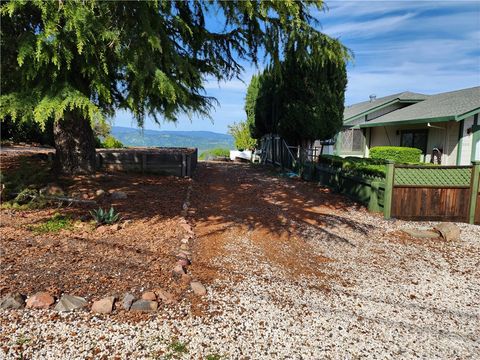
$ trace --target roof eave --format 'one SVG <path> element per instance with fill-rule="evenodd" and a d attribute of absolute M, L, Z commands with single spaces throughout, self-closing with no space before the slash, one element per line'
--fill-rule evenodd
<path fill-rule="evenodd" d="M 398 102 L 401 103 L 417 103 L 422 101 L 426 99 L 413 99 L 403 100 L 399 98 L 395 98 L 387 102 L 363 112 L 345 119 L 344 119 L 343 123 L 344 125 L 349 123 L 360 118 L 370 114 L 376 111 L 396 103 Z"/>
<path fill-rule="evenodd" d="M 410 125 L 427 123 L 440 122 L 444 122 L 449 121 L 456 120 L 455 116 L 451 115 L 449 116 L 429 118 L 416 119 L 406 120 L 390 121 L 374 123 L 367 123 L 358 125 L 360 128 L 375 127 L 385 126 L 406 125 Z"/>
<path fill-rule="evenodd" d="M 475 109 L 474 109 L 463 114 L 457 115 L 455 118 L 456 121 L 460 121 L 464 119 L 474 115 L 480 113 L 480 107 L 479 107 Z"/>

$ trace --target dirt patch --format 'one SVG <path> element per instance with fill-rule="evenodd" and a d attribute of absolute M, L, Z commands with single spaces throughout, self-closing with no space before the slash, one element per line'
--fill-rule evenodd
<path fill-rule="evenodd" d="M 90 300 L 107 295 L 118 294 L 128 291 L 138 295 L 142 291 L 162 286 L 180 296 L 186 288 L 175 284 L 171 280 L 171 270 L 175 262 L 175 254 L 180 240 L 185 234 L 179 223 L 182 205 L 190 180 L 171 177 L 116 173 L 98 173 L 94 176 L 81 176 L 70 179 L 57 179 L 60 185 L 68 195 L 81 199 L 95 200 L 97 205 L 74 204 L 70 206 L 52 207 L 40 210 L 21 210 L 2 209 L 0 221 L 1 249 L 0 294 L 16 291 L 26 294 L 49 289 L 55 297 L 65 293 L 82 296 Z M 101 207 L 107 209 L 113 206 L 120 214 L 122 219 L 118 230 L 110 226 L 103 226 L 97 229 L 91 222 L 89 211 Z M 72 228 L 56 233 L 39 233 L 33 230 L 35 226 L 51 219 L 56 212 L 72 219 Z M 2 171 L 13 171 L 20 161 L 39 161 L 35 158 L 2 157 Z M 109 191 L 121 191 L 127 193 L 127 198 L 114 200 Z M 98 189 L 104 190 L 108 195 L 100 197 L 95 196 Z"/>

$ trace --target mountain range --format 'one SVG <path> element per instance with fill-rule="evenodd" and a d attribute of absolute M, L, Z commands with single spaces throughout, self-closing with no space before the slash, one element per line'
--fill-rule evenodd
<path fill-rule="evenodd" d="M 179 147 L 197 147 L 199 155 L 203 152 L 217 148 L 221 148 L 234 149 L 234 141 L 231 135 L 206 131 L 170 131 L 144 130 L 125 127 L 113 126 L 111 130 L 111 134 L 126 146 Z"/>

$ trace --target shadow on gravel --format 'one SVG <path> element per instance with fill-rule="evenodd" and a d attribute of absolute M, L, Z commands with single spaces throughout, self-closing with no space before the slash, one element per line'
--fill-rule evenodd
<path fill-rule="evenodd" d="M 344 196 L 333 193 L 327 189 L 318 187 L 313 183 L 308 183 L 274 176 L 272 171 L 247 164 L 213 163 L 199 163 L 195 179 L 192 197 L 193 220 L 197 222 L 201 221 L 219 225 L 217 230 L 213 225 L 212 233 L 217 231 L 222 232 L 225 225 L 239 224 L 244 225 L 250 229 L 263 228 L 276 235 L 288 233 L 293 229 L 303 226 L 313 227 L 325 234 L 325 238 L 354 245 L 347 237 L 332 232 L 332 230 L 341 228 L 357 234 L 366 235 L 374 228 L 341 215 L 341 213 L 349 210 L 366 211 L 362 206 L 355 203 Z"/>

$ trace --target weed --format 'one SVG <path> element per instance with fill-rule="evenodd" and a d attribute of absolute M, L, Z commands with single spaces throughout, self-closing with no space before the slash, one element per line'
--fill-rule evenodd
<path fill-rule="evenodd" d="M 218 354 L 210 354 L 206 356 L 206 360 L 221 360 L 222 358 L 222 356 Z"/>
<path fill-rule="evenodd" d="M 186 354 L 188 351 L 187 347 L 185 343 L 181 342 L 177 339 L 174 339 L 170 344 L 168 347 L 168 352 L 162 357 L 165 359 L 175 359 L 181 357 L 182 354 Z"/>
<path fill-rule="evenodd" d="M 16 345 L 23 345 L 31 341 L 30 340 L 30 339 L 26 337 L 23 336 L 23 335 L 19 335 L 21 336 L 16 340 Z"/>
<path fill-rule="evenodd" d="M 54 233 L 58 232 L 63 229 L 71 229 L 73 225 L 70 217 L 62 215 L 57 213 L 50 219 L 43 223 L 33 227 L 32 228 L 33 231 L 39 233 Z"/>
<path fill-rule="evenodd" d="M 94 210 L 90 212 L 91 215 L 96 222 L 96 223 L 100 225 L 105 224 L 112 224 L 120 220 L 120 214 L 116 212 L 115 211 L 113 207 L 111 207 L 109 211 L 106 211 L 101 208 L 97 209 L 99 210 Z"/>

